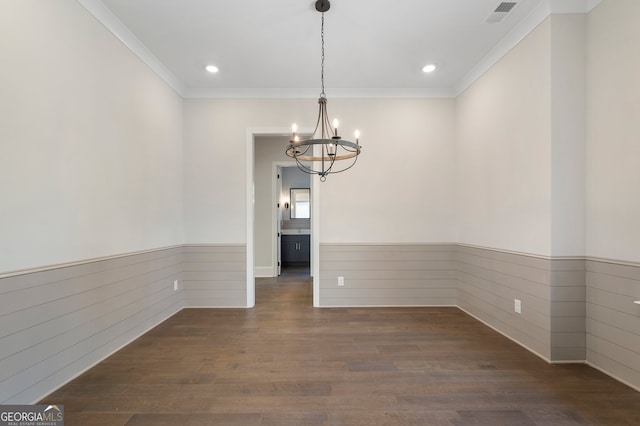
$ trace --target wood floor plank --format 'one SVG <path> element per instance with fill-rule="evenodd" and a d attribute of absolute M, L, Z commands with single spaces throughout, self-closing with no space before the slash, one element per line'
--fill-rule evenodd
<path fill-rule="evenodd" d="M 221 414 L 210 413 L 206 414 L 137 414 L 131 417 L 130 421 L 125 426 L 146 426 L 150 425 L 159 426 L 208 426 L 212 425 L 221 426 L 232 426 L 236 425 L 257 426 L 261 426 L 262 416 L 258 414 Z"/>
<path fill-rule="evenodd" d="M 640 425 L 640 393 L 585 365 L 550 365 L 456 308 L 312 308 L 312 282 L 305 273 L 287 272 L 277 279 L 257 279 L 255 309 L 185 309 L 47 397 L 40 403 L 65 405 L 66 425 L 246 425 L 250 426 L 297 425 L 369 425 Z"/>

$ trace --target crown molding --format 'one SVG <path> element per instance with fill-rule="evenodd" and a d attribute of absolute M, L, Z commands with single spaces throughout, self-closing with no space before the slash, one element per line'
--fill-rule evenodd
<path fill-rule="evenodd" d="M 602 1 L 603 0 L 587 0 L 587 12 L 591 11 L 594 8 L 599 5 Z"/>
<path fill-rule="evenodd" d="M 550 15 L 554 13 L 587 13 L 602 2 L 602 0 L 544 0 L 504 38 L 467 74 L 453 88 L 370 88 L 332 89 L 330 98 L 454 98 L 460 95 Z M 318 98 L 317 89 L 293 88 L 187 88 L 100 0 L 75 0 L 81 5 L 120 40 L 129 49 L 183 98 L 192 99 L 221 98 Z"/>
<path fill-rule="evenodd" d="M 547 0 L 550 13 L 587 13 L 596 6 L 601 3 L 602 0 Z"/>
<path fill-rule="evenodd" d="M 190 99 L 221 98 L 256 98 L 260 99 L 271 98 L 282 98 L 289 99 L 296 98 L 315 99 L 319 97 L 318 89 L 298 88 L 276 88 L 272 89 L 264 88 L 201 88 L 199 89 L 186 89 L 183 94 L 183 98 Z M 337 89 L 333 88 L 327 93 L 327 97 L 332 99 L 347 98 L 454 98 L 453 90 L 448 88 L 435 88 L 431 89 L 419 88 L 369 88 Z"/>
<path fill-rule="evenodd" d="M 545 0 L 537 7 L 515 27 L 468 73 L 463 77 L 453 90 L 455 97 L 459 96 L 512 49 L 519 43 L 541 23 L 552 14 L 569 13 L 587 13 L 596 6 L 601 3 L 601 0 Z"/>
<path fill-rule="evenodd" d="M 115 36 L 135 55 L 170 86 L 175 91 L 184 98 L 184 85 L 152 52 L 121 22 L 104 4 L 101 0 L 75 0 L 81 5 Z"/>

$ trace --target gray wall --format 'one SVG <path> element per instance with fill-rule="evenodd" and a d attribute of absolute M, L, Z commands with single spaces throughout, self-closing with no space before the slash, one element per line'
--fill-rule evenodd
<path fill-rule="evenodd" d="M 621 381 L 640 389 L 640 305 L 632 303 L 640 298 L 640 264 L 626 264 L 605 260 L 589 259 L 586 266 L 586 276 L 587 296 L 586 301 L 587 361 L 592 365 L 596 366 Z"/>
<path fill-rule="evenodd" d="M 459 289 L 457 304 L 460 308 L 549 361 L 556 362 L 585 360 L 585 304 L 584 259 L 552 259 L 461 245 L 458 249 L 458 269 Z M 521 314 L 516 313 L 514 307 L 515 298 L 521 301 Z"/>
<path fill-rule="evenodd" d="M 320 244 L 320 305 L 324 307 L 331 306 L 456 306 L 456 246 L 447 244 Z M 344 286 L 339 288 L 337 284 L 339 275 L 344 277 Z"/>
<path fill-rule="evenodd" d="M 290 203 L 290 188 L 311 188 L 311 175 L 304 173 L 295 166 L 293 167 L 286 167 L 282 169 L 282 188 L 281 199 L 288 200 Z M 307 227 L 311 226 L 309 220 L 297 219 L 290 220 L 290 215 L 291 209 L 284 209 L 284 206 L 281 206 L 282 210 L 282 218 L 285 222 L 284 226 L 293 225 L 290 227 L 299 227 L 292 224 L 297 223 L 302 226 Z"/>
<path fill-rule="evenodd" d="M 183 251 L 184 303 L 184 307 L 247 307 L 246 264 L 246 245 L 185 245 Z"/>
<path fill-rule="evenodd" d="M 275 209 L 272 198 L 273 181 L 272 176 L 274 162 L 285 162 L 291 159 L 285 155 L 285 149 L 288 144 L 288 137 L 280 136 L 257 136 L 255 140 L 254 160 L 255 204 L 254 253 L 255 251 L 254 266 L 258 276 L 272 276 L 275 256 L 273 250 L 274 244 L 273 227 L 275 219 Z"/>
<path fill-rule="evenodd" d="M 550 362 L 587 362 L 635 388 L 640 388 L 640 306 L 632 302 L 640 299 L 640 265 L 593 259 L 548 258 L 455 244 L 320 244 L 320 306 L 457 306 Z M 246 307 L 246 245 L 226 245 L 188 245 L 2 276 L 0 284 L 0 403 L 32 403 L 90 367 L 184 307 Z M 513 301 L 516 297 L 522 301 L 522 315 L 514 312 Z M 345 278 L 345 287 L 337 287 L 338 276 Z M 179 291 L 173 291 L 174 279 L 179 281 Z"/>
<path fill-rule="evenodd" d="M 0 404 L 32 403 L 90 367 L 180 310 L 183 304 L 181 291 L 173 291 L 173 280 L 181 280 L 182 262 L 182 248 L 176 247 L 45 270 L 0 278 Z"/>
<path fill-rule="evenodd" d="M 551 350 L 550 359 L 555 362 L 570 361 L 583 361 L 586 356 L 586 328 L 585 321 L 586 309 L 585 305 L 586 297 L 586 282 L 585 259 L 571 259 L 555 258 L 549 261 L 550 271 L 550 323 L 551 327 L 550 344 Z"/>
<path fill-rule="evenodd" d="M 460 308 L 533 351 L 546 359 L 550 359 L 550 304 L 549 261 L 545 259 L 467 246 L 460 246 L 458 254 L 458 268 L 459 290 L 457 301 Z M 514 309 L 514 298 L 522 301 L 522 314 L 515 314 Z"/>

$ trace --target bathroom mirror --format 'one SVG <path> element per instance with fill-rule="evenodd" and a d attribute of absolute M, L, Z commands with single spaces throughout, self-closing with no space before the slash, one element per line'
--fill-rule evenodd
<path fill-rule="evenodd" d="M 290 219 L 310 219 L 310 188 L 290 188 Z"/>

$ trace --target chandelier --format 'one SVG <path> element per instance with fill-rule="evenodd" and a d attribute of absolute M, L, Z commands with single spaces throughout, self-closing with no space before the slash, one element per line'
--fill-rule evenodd
<path fill-rule="evenodd" d="M 329 10 L 331 3 L 327 0 L 318 0 L 315 4 L 316 10 L 322 13 L 321 30 L 321 92 L 318 100 L 319 108 L 315 129 L 308 139 L 301 139 L 297 132 L 297 124 L 292 124 L 292 136 L 285 154 L 295 159 L 299 169 L 308 174 L 316 174 L 320 176 L 320 181 L 324 182 L 328 174 L 343 172 L 354 166 L 361 151 L 359 143 L 359 130 L 355 132 L 355 143 L 344 139 L 338 134 L 339 121 L 335 118 L 332 124 L 329 120 L 327 110 L 327 101 L 324 84 L 324 64 L 325 60 L 324 37 L 324 13 Z"/>

